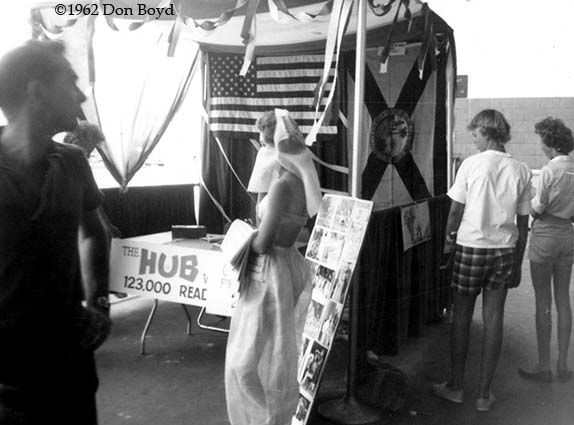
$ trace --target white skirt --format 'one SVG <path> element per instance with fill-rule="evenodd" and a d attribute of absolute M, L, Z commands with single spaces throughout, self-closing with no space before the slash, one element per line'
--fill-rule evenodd
<path fill-rule="evenodd" d="M 264 255 L 251 254 L 249 270 L 242 285 L 242 289 L 232 317 L 226 352 L 225 381 L 227 408 L 231 425 L 289 425 L 297 406 L 299 389 L 297 378 L 297 364 L 307 309 L 311 296 L 311 276 L 309 266 L 302 255 L 293 247 L 273 247 L 269 253 Z"/>

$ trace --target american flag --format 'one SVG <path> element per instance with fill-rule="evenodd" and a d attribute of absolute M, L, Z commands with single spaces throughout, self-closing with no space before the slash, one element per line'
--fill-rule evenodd
<path fill-rule="evenodd" d="M 210 108 L 209 112 L 210 130 L 216 134 L 229 133 L 248 133 L 250 137 L 257 137 L 258 132 L 255 126 L 256 119 L 264 112 L 276 108 L 287 109 L 299 125 L 300 130 L 306 135 L 313 125 L 314 113 L 313 103 L 315 90 L 323 72 L 324 62 L 324 55 L 311 55 L 256 57 L 245 77 L 238 76 L 243 62 L 243 55 L 209 53 L 210 86 Z M 321 127 L 318 134 L 337 134 L 337 126 L 328 124 Z M 321 104 L 325 103 L 331 86 L 329 82 Z M 330 72 L 329 81 L 333 79 L 335 70 L 333 67 Z"/>

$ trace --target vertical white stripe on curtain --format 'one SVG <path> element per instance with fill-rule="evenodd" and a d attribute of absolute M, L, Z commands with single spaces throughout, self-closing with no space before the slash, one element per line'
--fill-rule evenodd
<path fill-rule="evenodd" d="M 446 83 L 446 95 L 445 99 L 446 105 L 446 132 L 447 154 L 447 188 L 450 188 L 454 180 L 455 171 L 455 164 L 453 160 L 453 149 L 454 141 L 453 139 L 455 122 L 454 117 L 455 91 L 456 72 L 455 63 L 455 54 L 454 47 L 452 44 L 448 49 L 448 56 L 445 75 Z"/>
<path fill-rule="evenodd" d="M 109 171 L 124 190 L 160 140 L 181 105 L 198 66 L 199 49 L 196 44 L 182 37 L 178 43 L 174 57 L 168 57 L 170 23 L 162 22 L 150 22 L 135 31 L 113 31 L 102 19 L 97 19 L 95 33 L 92 41 L 94 51 L 95 77 L 93 94 L 99 117 L 87 117 L 94 122 L 98 119 L 107 140 L 99 150 Z"/>

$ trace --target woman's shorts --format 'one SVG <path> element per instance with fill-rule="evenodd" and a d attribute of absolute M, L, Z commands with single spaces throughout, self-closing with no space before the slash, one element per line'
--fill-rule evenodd
<path fill-rule="evenodd" d="M 554 237 L 545 235 L 541 236 L 531 233 L 529 247 L 529 258 L 531 262 L 561 267 L 562 266 L 566 267 L 571 266 L 574 260 L 574 235 L 571 233 L 565 235 Z"/>
<path fill-rule="evenodd" d="M 504 289 L 511 280 L 514 261 L 514 248 L 475 248 L 457 245 L 454 260 L 452 285 L 455 289 L 457 293 L 464 295 L 479 295 L 482 289 L 495 290 Z"/>
<path fill-rule="evenodd" d="M 529 252 L 528 256 L 531 262 L 535 263 L 561 267 L 567 267 L 571 266 L 574 260 L 574 230 L 571 220 L 557 217 L 546 213 L 540 217 L 533 221 L 529 239 Z"/>

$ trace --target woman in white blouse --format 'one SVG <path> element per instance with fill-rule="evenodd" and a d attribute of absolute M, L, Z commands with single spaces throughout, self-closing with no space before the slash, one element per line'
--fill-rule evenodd
<path fill-rule="evenodd" d="M 571 379 L 572 373 L 568 368 L 567 361 L 572 323 L 569 289 L 572 265 L 574 260 L 574 230 L 572 224 L 574 213 L 574 162 L 568 155 L 574 148 L 574 142 L 571 130 L 559 119 L 549 117 L 535 124 L 535 132 L 540 138 L 542 151 L 551 160 L 541 170 L 535 196 L 532 200 L 531 214 L 533 218 L 529 249 L 529 255 L 532 280 L 535 292 L 536 316 L 536 328 L 538 347 L 538 363 L 531 369 L 519 369 L 519 373 L 523 378 L 543 382 L 552 382 L 552 375 L 550 361 L 550 346 L 552 322 L 551 315 L 552 304 L 551 281 L 553 281 L 554 297 L 557 314 L 558 357 L 556 368 L 558 381 L 565 382 Z"/>

